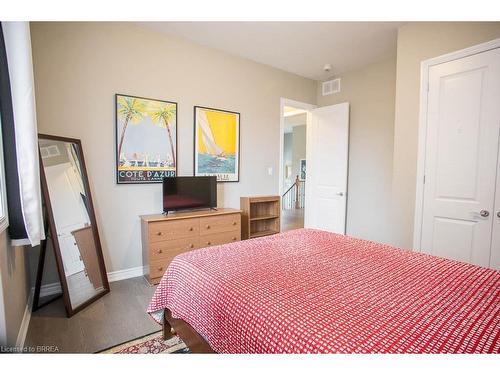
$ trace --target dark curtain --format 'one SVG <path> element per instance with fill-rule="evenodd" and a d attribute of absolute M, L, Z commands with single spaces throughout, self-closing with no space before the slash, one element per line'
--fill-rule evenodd
<path fill-rule="evenodd" d="M 11 239 L 26 239 L 27 235 L 22 214 L 18 173 L 14 123 L 8 66 L 4 40 L 3 31 L 0 22 L 0 105 L 1 121 L 3 144 L 5 171 L 6 180 L 7 204 L 9 224 L 8 232 Z"/>

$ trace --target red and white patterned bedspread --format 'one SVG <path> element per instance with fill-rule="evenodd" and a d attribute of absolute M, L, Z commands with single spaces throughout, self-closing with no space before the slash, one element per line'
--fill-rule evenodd
<path fill-rule="evenodd" d="M 173 317 L 183 319 L 202 335 L 216 352 L 225 353 L 453 353 L 500 353 L 500 272 L 467 264 L 317 230 L 301 229 L 272 236 L 192 251 L 176 257 L 163 277 L 147 310 L 157 321 L 161 321 L 164 308 L 170 309 Z"/>

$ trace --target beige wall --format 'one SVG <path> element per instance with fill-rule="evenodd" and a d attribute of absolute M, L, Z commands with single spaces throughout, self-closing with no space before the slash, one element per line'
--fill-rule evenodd
<path fill-rule="evenodd" d="M 11 346 L 15 345 L 19 331 L 24 315 L 27 303 L 29 291 L 29 277 L 26 270 L 28 269 L 25 256 L 27 249 L 23 247 L 12 247 L 6 231 L 0 232 L 0 286 L 2 289 L 0 295 L 4 299 L 0 300 L 0 308 L 4 310 L 0 312 L 0 319 L 4 320 L 5 328 L 0 322 L 0 329 L 4 329 L 6 332 L 0 332 L 0 344 L 5 344 Z"/>
<path fill-rule="evenodd" d="M 341 75 L 341 93 L 325 96 L 321 96 L 321 84 L 318 84 L 317 99 L 317 105 L 323 106 L 345 102 L 350 102 L 350 126 L 347 219 L 347 234 L 357 237 L 386 243 L 390 242 L 387 226 L 389 214 L 391 190 L 394 112 L 396 66 L 395 57 L 373 64 L 365 68 Z"/>
<path fill-rule="evenodd" d="M 137 215 L 159 211 L 161 207 L 161 185 L 116 185 L 114 171 L 115 156 L 113 96 L 116 92 L 176 101 L 179 105 L 179 175 L 192 174 L 193 105 L 204 105 L 241 112 L 241 168 L 240 183 L 219 184 L 219 205 L 238 207 L 239 196 L 249 194 L 272 194 L 278 192 L 279 134 L 279 97 L 285 97 L 322 106 L 347 101 L 351 103 L 350 124 L 349 184 L 347 231 L 351 235 L 406 247 L 411 247 L 413 224 L 419 95 L 419 68 L 422 60 L 499 37 L 500 23 L 410 23 L 401 28 L 398 35 L 397 69 L 395 57 L 342 76 L 342 93 L 323 98 L 315 82 L 259 64 L 127 23 L 35 23 L 31 24 L 39 127 L 41 132 L 70 136 L 82 139 L 87 161 L 108 271 L 120 270 L 141 265 L 139 223 Z M 275 173 L 269 177 L 266 169 L 271 166 Z"/>
<path fill-rule="evenodd" d="M 420 84 L 420 63 L 424 60 L 471 46 L 500 37 L 500 23 L 471 23 L 411 23 L 400 28 L 398 34 L 396 96 L 394 150 L 393 180 L 391 210 L 392 224 L 391 242 L 396 245 L 407 248 L 412 247 L 416 181 Z"/>
<path fill-rule="evenodd" d="M 145 185 L 115 185 L 115 166 L 114 93 L 122 93 L 179 102 L 178 157 L 178 171 L 180 175 L 191 175 L 193 171 L 193 105 L 201 105 L 241 112 L 241 137 L 240 182 L 219 184 L 219 206 L 239 207 L 239 195 L 277 194 L 279 188 L 280 96 L 314 104 L 316 97 L 316 82 L 266 66 L 128 23 L 32 23 L 31 28 L 36 90 L 38 128 L 40 132 L 82 138 L 106 263 L 109 272 L 142 265 L 139 215 L 160 212 L 162 207 L 161 184 Z M 273 167 L 273 176 L 268 176 L 267 167 Z"/>

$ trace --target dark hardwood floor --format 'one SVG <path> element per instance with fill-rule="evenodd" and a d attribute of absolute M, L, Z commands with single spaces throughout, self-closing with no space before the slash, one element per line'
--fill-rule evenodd
<path fill-rule="evenodd" d="M 281 211 L 281 232 L 294 229 L 304 228 L 304 209 L 287 209 Z"/>
<path fill-rule="evenodd" d="M 161 326 L 155 323 L 145 311 L 155 290 L 155 286 L 149 286 L 143 277 L 129 279 L 110 283 L 111 292 L 88 307 L 70 318 L 66 318 L 63 301 L 59 299 L 32 314 L 24 346 L 56 346 L 63 353 L 93 353 L 138 337 L 160 330 Z"/>

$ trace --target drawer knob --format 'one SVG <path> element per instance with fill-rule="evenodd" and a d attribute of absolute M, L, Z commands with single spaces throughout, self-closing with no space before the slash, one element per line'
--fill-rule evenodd
<path fill-rule="evenodd" d="M 206 227 L 206 229 L 210 229 L 210 225 L 207 224 Z"/>
<path fill-rule="evenodd" d="M 233 224 L 234 225 L 236 225 L 238 223 L 234 221 Z"/>
<path fill-rule="evenodd" d="M 190 244 L 189 246 L 190 248 L 194 248 L 194 244 Z"/>
<path fill-rule="evenodd" d="M 189 231 L 193 231 L 194 229 L 195 228 L 191 227 L 190 226 Z"/>
<path fill-rule="evenodd" d="M 160 230 L 158 233 L 157 231 L 157 235 L 160 236 L 163 234 Z"/>
<path fill-rule="evenodd" d="M 157 251 L 158 254 L 162 254 L 162 249 L 160 249 L 158 250 Z"/>
<path fill-rule="evenodd" d="M 163 267 L 158 267 L 158 271 L 162 271 L 163 269 Z"/>
<path fill-rule="evenodd" d="M 209 241 L 208 240 L 207 245 L 211 245 L 211 241 Z"/>
<path fill-rule="evenodd" d="M 237 238 L 235 237 L 231 238 L 235 241 Z"/>

